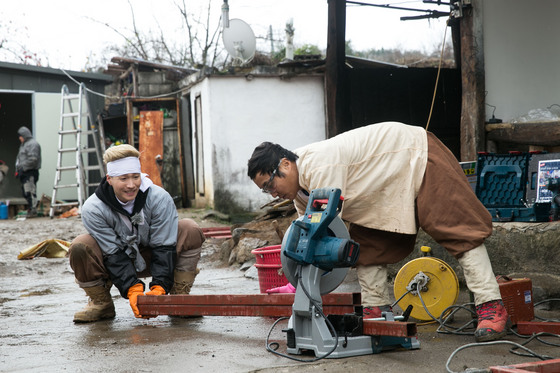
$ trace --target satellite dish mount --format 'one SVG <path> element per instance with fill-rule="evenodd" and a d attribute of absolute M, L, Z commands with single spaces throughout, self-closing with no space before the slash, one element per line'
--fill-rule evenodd
<path fill-rule="evenodd" d="M 232 58 L 234 66 L 240 66 L 246 64 L 252 60 L 254 56 L 256 48 L 256 38 L 250 26 L 245 22 L 239 19 L 228 19 L 226 23 L 224 20 L 223 37 L 223 42 L 226 49 Z"/>

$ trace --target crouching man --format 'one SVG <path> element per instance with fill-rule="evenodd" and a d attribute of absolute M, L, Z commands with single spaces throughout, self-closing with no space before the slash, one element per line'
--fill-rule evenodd
<path fill-rule="evenodd" d="M 137 305 L 137 296 L 144 295 L 145 285 L 139 278 L 152 276 L 147 295 L 188 294 L 199 271 L 197 267 L 205 237 L 199 226 L 191 219 L 179 219 L 172 197 L 162 188 L 152 183 L 146 174 L 141 174 L 140 153 L 133 146 L 125 144 L 108 148 L 102 159 L 107 167 L 107 177 L 101 181 L 94 194 L 87 199 L 82 208 L 82 221 L 88 233 L 75 237 L 69 249 L 69 260 L 77 282 L 90 298 L 86 307 L 74 315 L 74 322 L 92 322 L 115 317 L 115 308 L 110 292 L 111 285 L 115 285 L 123 297 L 128 299 L 135 317 L 141 318 Z"/>

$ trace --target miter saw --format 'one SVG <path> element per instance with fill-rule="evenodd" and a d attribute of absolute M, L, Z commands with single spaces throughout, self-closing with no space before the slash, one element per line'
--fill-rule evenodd
<path fill-rule="evenodd" d="M 282 242 L 281 257 L 283 271 L 287 279 L 296 289 L 292 311 L 288 324 L 288 328 L 283 331 L 287 333 L 287 352 L 291 354 L 301 354 L 305 351 L 313 351 L 316 357 L 324 357 L 337 358 L 377 353 L 388 347 L 402 347 L 410 349 L 420 348 L 417 338 L 383 337 L 361 334 L 363 324 L 361 315 L 354 314 L 325 316 L 322 311 L 322 295 L 332 292 L 342 283 L 349 269 L 356 263 L 359 253 L 359 244 L 351 240 L 348 230 L 338 215 L 341 210 L 343 201 L 340 189 L 332 188 L 314 189 L 310 194 L 305 214 L 293 222 L 287 231 Z M 404 318 L 388 312 L 384 314 L 384 319 L 392 321 Z"/>

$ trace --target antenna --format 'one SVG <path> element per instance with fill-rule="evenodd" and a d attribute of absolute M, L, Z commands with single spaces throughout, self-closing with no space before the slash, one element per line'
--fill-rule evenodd
<path fill-rule="evenodd" d="M 250 26 L 245 22 L 239 19 L 229 19 L 229 27 L 223 27 L 223 42 L 226 49 L 233 59 L 234 65 L 242 65 L 251 61 L 254 56 L 256 48 L 256 38 Z"/>

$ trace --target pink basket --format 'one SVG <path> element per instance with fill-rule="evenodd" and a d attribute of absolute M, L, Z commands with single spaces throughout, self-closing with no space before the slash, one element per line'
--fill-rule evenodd
<path fill-rule="evenodd" d="M 258 272 L 259 284 L 261 293 L 266 293 L 266 290 L 272 288 L 286 285 L 289 282 L 283 273 L 281 261 L 281 245 L 264 247 L 252 250 L 251 253 L 255 255 L 256 259 L 255 267 L 257 268 Z"/>

